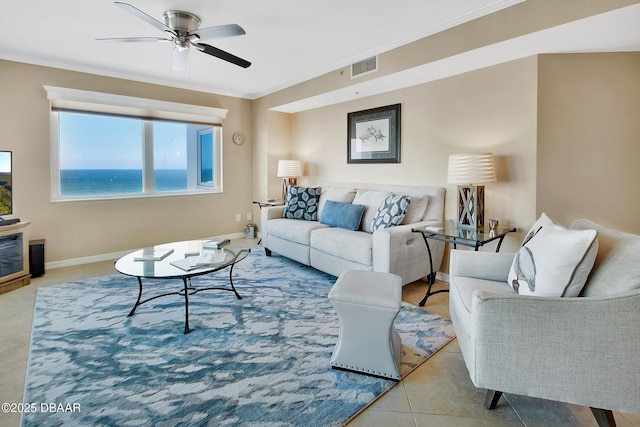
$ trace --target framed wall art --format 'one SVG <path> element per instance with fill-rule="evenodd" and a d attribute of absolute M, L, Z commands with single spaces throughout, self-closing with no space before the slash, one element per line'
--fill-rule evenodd
<path fill-rule="evenodd" d="M 356 112 L 348 113 L 348 128 L 347 155 L 348 163 L 400 163 L 400 135 L 401 104 L 395 104 Z"/>

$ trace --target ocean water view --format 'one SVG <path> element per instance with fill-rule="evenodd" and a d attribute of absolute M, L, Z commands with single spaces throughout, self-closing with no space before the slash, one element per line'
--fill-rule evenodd
<path fill-rule="evenodd" d="M 129 194 L 142 192 L 142 170 L 138 169 L 61 169 L 60 174 L 60 190 L 62 196 L 77 196 L 103 194 Z M 155 169 L 154 174 L 154 187 L 156 192 L 187 190 L 187 169 Z M 203 176 L 203 180 L 207 180 L 207 176 Z"/>

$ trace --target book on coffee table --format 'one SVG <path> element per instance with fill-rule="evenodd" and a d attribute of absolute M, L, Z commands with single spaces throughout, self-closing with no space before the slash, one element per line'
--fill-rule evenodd
<path fill-rule="evenodd" d="M 186 258 L 175 260 L 176 261 L 171 261 L 170 264 L 181 269 L 185 271 L 188 271 L 196 269 L 202 267 L 195 264 L 195 261 L 192 262 L 189 260 L 197 258 L 195 257 L 188 257 L 190 258 Z"/>
<path fill-rule="evenodd" d="M 226 258 L 226 254 L 224 250 L 219 252 L 213 252 L 203 251 L 195 261 L 196 265 L 200 266 L 204 266 L 214 264 L 218 264 L 224 262 L 225 258 Z"/>
<path fill-rule="evenodd" d="M 149 248 L 144 248 L 139 256 L 134 257 L 134 261 L 159 261 L 165 258 L 169 255 L 175 251 L 171 248 L 165 249 L 160 249 L 151 247 Z"/>
<path fill-rule="evenodd" d="M 195 269 L 213 266 L 223 263 L 226 258 L 226 253 L 222 250 L 221 252 L 213 253 L 206 252 L 200 255 L 186 257 L 182 259 L 171 261 L 170 264 L 185 271 L 190 271 Z"/>
<path fill-rule="evenodd" d="M 231 243 L 229 239 L 215 239 L 205 242 L 203 245 L 203 249 L 219 249 Z"/>

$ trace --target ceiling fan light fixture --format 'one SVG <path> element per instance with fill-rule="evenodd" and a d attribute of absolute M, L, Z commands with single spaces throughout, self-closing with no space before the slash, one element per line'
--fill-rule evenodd
<path fill-rule="evenodd" d="M 189 51 L 188 47 L 181 47 L 176 45 L 173 50 L 172 65 L 172 70 L 177 71 L 181 71 L 187 68 L 188 59 L 189 55 Z"/>

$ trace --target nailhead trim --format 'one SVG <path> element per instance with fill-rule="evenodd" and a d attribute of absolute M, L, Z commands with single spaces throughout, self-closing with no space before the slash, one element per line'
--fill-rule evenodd
<path fill-rule="evenodd" d="M 354 366 L 346 365 L 339 363 L 331 363 L 332 366 L 350 370 L 362 372 L 365 372 L 369 374 L 395 379 L 400 379 L 399 375 L 374 371 L 365 368 L 361 368 Z"/>

